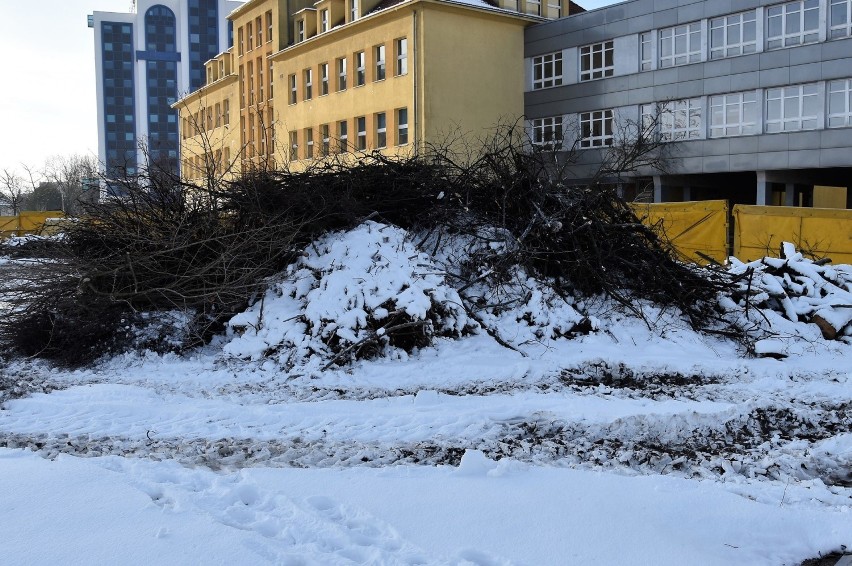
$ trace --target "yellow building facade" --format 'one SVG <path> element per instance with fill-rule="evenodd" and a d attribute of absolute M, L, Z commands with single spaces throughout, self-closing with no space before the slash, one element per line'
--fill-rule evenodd
<path fill-rule="evenodd" d="M 407 155 L 432 145 L 463 150 L 501 123 L 512 123 L 523 117 L 523 28 L 547 17 L 565 16 L 572 5 L 566 0 L 501 0 L 493 5 L 479 0 L 452 1 L 438 0 L 251 0 L 229 15 L 234 27 L 234 46 L 208 64 L 208 84 L 174 104 L 181 114 L 183 176 L 191 180 L 210 173 L 209 163 L 234 164 L 236 172 L 258 167 L 301 168 L 330 154 L 380 152 L 386 155 Z M 230 111 L 228 123 L 217 117 L 227 105 Z"/>

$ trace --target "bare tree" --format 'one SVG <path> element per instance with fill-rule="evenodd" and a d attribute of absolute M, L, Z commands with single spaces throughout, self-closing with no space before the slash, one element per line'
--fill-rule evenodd
<path fill-rule="evenodd" d="M 45 164 L 44 175 L 49 182 L 53 183 L 60 194 L 62 199 L 62 211 L 69 215 L 78 215 L 80 201 L 87 189 L 87 180 L 98 177 L 98 163 L 94 157 L 76 154 L 67 156 L 55 156 L 48 158 Z"/>
<path fill-rule="evenodd" d="M 22 204 L 28 194 L 26 182 L 23 178 L 14 171 L 8 169 L 4 169 L 0 175 L 0 200 L 11 209 L 12 215 L 18 215 L 21 211 Z"/>

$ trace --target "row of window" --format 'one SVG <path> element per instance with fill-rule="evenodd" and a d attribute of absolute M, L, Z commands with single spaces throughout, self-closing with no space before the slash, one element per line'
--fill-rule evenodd
<path fill-rule="evenodd" d="M 348 57 L 341 57 L 334 60 L 334 76 L 332 80 L 330 64 L 326 62 L 322 63 L 315 68 L 304 69 L 301 74 L 302 87 L 300 96 L 298 76 L 294 74 L 288 74 L 289 104 L 295 104 L 299 101 L 311 100 L 315 96 L 325 96 L 331 92 L 333 79 L 334 83 L 333 89 L 337 92 L 345 91 L 348 87 L 350 79 Z M 387 73 L 386 48 L 383 43 L 372 48 L 372 60 L 370 66 L 372 73 L 370 79 L 375 82 L 385 80 Z M 408 74 L 408 51 L 406 38 L 399 38 L 393 41 L 394 76 L 402 76 Z M 365 51 L 357 51 L 351 57 L 353 71 L 351 79 L 353 87 L 363 86 L 367 79 L 367 59 Z"/>
<path fill-rule="evenodd" d="M 763 8 L 758 8 L 734 14 L 642 33 L 639 37 L 640 70 L 644 71 L 688 64 L 706 60 L 737 56 L 767 50 L 781 49 L 820 41 L 820 0 L 797 0 Z M 615 49 L 613 39 L 579 48 L 579 81 L 589 81 L 614 76 Z M 564 84 L 562 51 L 533 57 L 533 90 L 547 88 Z M 852 0 L 829 0 L 826 39 L 852 37 Z M 765 26 L 757 26 L 760 20 Z"/>
<path fill-rule="evenodd" d="M 239 66 L 238 74 L 239 78 L 240 104 L 241 109 L 246 107 L 246 102 L 250 106 L 262 103 L 266 100 L 272 100 L 273 94 L 273 62 L 262 57 L 258 57 L 254 60 L 250 60 Z M 265 93 L 264 89 L 265 83 L 268 84 L 268 93 Z"/>
<path fill-rule="evenodd" d="M 852 79 L 813 83 L 725 94 L 641 106 L 642 128 L 654 127 L 661 141 L 671 141 L 727 137 L 818 129 L 822 127 L 835 128 L 852 126 Z M 579 114 L 578 119 L 579 148 L 606 147 L 613 143 L 614 111 L 607 109 Z M 558 144 L 562 142 L 564 125 L 562 116 L 557 116 L 532 120 L 532 139 L 534 144 L 547 145 Z M 708 120 L 705 126 L 705 112 Z"/>
<path fill-rule="evenodd" d="M 222 149 L 217 149 L 204 155 L 196 155 L 182 160 L 181 168 L 182 174 L 185 178 L 200 178 L 211 174 L 220 175 L 232 169 L 234 164 L 231 161 L 231 155 L 229 146 Z"/>
<path fill-rule="evenodd" d="M 205 131 L 209 131 L 222 126 L 228 126 L 230 123 L 230 100 L 226 98 L 221 103 L 217 102 L 214 106 L 201 109 L 190 116 L 183 118 L 181 131 L 183 140 Z"/>
<path fill-rule="evenodd" d="M 264 16 L 258 16 L 252 23 L 251 21 L 238 28 L 238 54 L 241 58 L 247 52 L 260 47 L 264 44 L 264 29 L 266 29 L 265 36 L 266 43 L 272 42 L 273 38 L 273 15 L 271 10 L 266 12 Z"/>
<path fill-rule="evenodd" d="M 251 159 L 257 156 L 269 156 L 274 153 L 275 139 L 275 127 L 274 109 L 269 105 L 265 111 L 251 109 L 240 117 L 240 126 L 243 158 Z"/>
<path fill-rule="evenodd" d="M 375 113 L 370 117 L 360 116 L 350 120 L 341 120 L 331 124 L 321 124 L 318 129 L 306 128 L 300 131 L 296 130 L 289 132 L 289 157 L 291 161 L 302 159 L 313 159 L 330 155 L 334 153 L 345 153 L 351 151 L 366 151 L 370 149 L 382 149 L 388 147 L 390 141 L 397 146 L 409 144 L 409 124 L 407 108 L 399 108 L 392 112 L 394 123 L 388 124 L 388 113 L 384 112 Z M 389 128 L 392 135 L 389 139 Z M 367 141 L 372 137 L 372 142 Z"/>

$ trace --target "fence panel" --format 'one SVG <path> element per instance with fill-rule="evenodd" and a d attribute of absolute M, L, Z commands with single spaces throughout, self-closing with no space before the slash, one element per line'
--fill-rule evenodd
<path fill-rule="evenodd" d="M 51 218 L 65 218 L 63 211 L 25 211 L 16 216 L 4 216 L 0 217 L 0 238 L 5 238 L 27 234 L 40 234 L 44 228 L 46 219 Z"/>
<path fill-rule="evenodd" d="M 0 216 L 0 238 L 8 238 L 17 235 L 20 228 L 19 217 L 17 216 Z"/>
<path fill-rule="evenodd" d="M 646 224 L 658 227 L 683 259 L 703 264 L 707 263 L 706 256 L 722 264 L 728 257 L 728 219 L 729 215 L 728 202 L 724 200 L 665 203 L 632 203 L 636 215 Z"/>
<path fill-rule="evenodd" d="M 817 258 L 829 257 L 833 263 L 852 263 L 852 210 L 769 206 L 735 205 L 733 211 L 735 229 L 734 248 L 734 255 L 741 260 L 747 261 L 758 259 L 767 255 L 778 256 L 782 242 L 787 241 L 795 244 L 798 249 L 810 257 Z"/>

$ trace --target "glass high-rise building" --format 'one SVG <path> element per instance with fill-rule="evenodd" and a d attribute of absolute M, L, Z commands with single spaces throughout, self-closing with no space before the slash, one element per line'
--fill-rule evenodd
<path fill-rule="evenodd" d="M 135 13 L 94 12 L 88 19 L 89 27 L 94 28 L 97 90 L 99 157 L 108 176 L 136 175 L 143 167 L 176 171 L 180 162 L 179 149 L 178 111 L 171 108 L 171 104 L 204 84 L 204 63 L 232 45 L 232 33 L 226 16 L 243 3 L 229 0 L 138 0 Z"/>

